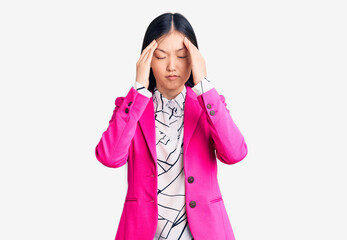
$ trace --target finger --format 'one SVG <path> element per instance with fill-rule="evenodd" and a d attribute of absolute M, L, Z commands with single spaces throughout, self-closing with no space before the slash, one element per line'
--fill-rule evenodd
<path fill-rule="evenodd" d="M 194 49 L 195 51 L 194 47 L 195 47 L 187 37 L 186 38 L 185 36 L 184 43 L 188 50 L 190 58 L 191 58 L 191 61 L 194 57 L 195 53 Z"/>
<path fill-rule="evenodd" d="M 149 48 L 147 52 L 145 53 L 140 62 L 141 65 L 148 62 L 148 59 L 151 59 L 153 54 L 154 48 L 155 50 L 154 46 L 150 48 Z"/>
<path fill-rule="evenodd" d="M 190 44 L 188 43 L 190 43 L 187 37 L 184 37 L 184 41 L 183 41 L 185 45 L 189 52 L 190 52 Z"/>
<path fill-rule="evenodd" d="M 150 51 L 147 51 L 143 56 L 139 62 L 141 64 L 145 62 L 146 62 L 147 59 L 149 54 L 150 54 Z"/>
<path fill-rule="evenodd" d="M 188 44 L 187 44 L 189 47 L 189 51 L 194 54 L 197 52 L 199 52 L 199 50 L 187 37 L 186 39 L 188 40 L 186 40 Z"/>
<path fill-rule="evenodd" d="M 155 42 L 156 44 L 155 38 L 142 52 L 140 57 L 138 61 L 141 62 L 139 61 L 143 61 L 142 60 L 149 50 L 149 48 L 150 50 L 152 46 Z"/>
<path fill-rule="evenodd" d="M 158 45 L 157 45 L 156 41 L 152 47 L 148 52 L 149 53 L 144 61 L 150 61 L 151 62 L 153 54 Z"/>
<path fill-rule="evenodd" d="M 148 46 L 143 50 L 139 59 L 140 62 L 146 54 L 156 42 L 155 38 L 149 45 L 148 43 Z"/>
<path fill-rule="evenodd" d="M 193 54 L 191 46 L 191 43 L 187 37 L 184 38 L 184 43 L 187 49 L 188 49 L 189 57 L 189 64 L 191 65 L 193 61 Z"/>
<path fill-rule="evenodd" d="M 153 46 L 150 47 L 152 48 L 149 48 L 142 60 L 143 62 L 147 62 L 150 57 L 151 60 L 154 50 L 156 49 L 157 45 L 156 41 Z"/>

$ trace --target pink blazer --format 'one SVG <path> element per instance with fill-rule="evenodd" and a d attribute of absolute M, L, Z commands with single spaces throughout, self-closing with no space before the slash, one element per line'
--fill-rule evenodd
<path fill-rule="evenodd" d="M 189 227 L 195 240 L 234 240 L 234 234 L 227 214 L 217 178 L 217 158 L 222 162 L 229 165 L 240 161 L 249 153 L 243 136 L 233 121 L 227 108 L 224 96 L 219 94 L 214 88 L 198 96 L 187 84 L 187 89 L 184 112 L 184 142 L 183 151 L 186 197 L 186 210 Z M 154 240 L 158 219 L 157 196 L 157 165 L 154 108 L 152 98 L 148 98 L 131 88 L 125 97 L 116 97 L 115 108 L 107 129 L 103 134 L 95 149 L 96 159 L 107 167 L 118 168 L 128 162 L 128 187 L 120 220 L 115 238 L 117 240 Z"/>

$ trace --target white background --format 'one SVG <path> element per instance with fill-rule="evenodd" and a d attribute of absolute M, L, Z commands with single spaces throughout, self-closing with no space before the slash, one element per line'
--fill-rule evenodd
<path fill-rule="evenodd" d="M 140 1 L 136 2 L 114 1 L 0 1 L 1 155 L 0 180 L 1 187 L 0 224 L 0 239 L 8 240 L 13 239 L 72 239 L 114 239 L 127 188 L 126 175 L 127 165 L 116 169 L 108 168 L 99 163 L 94 155 L 95 147 L 107 127 L 113 111 L 116 97 L 125 96 L 135 81 L 136 67 L 146 29 L 154 18 L 165 12 L 178 12 L 186 16 L 195 30 L 200 50 L 207 64 L 207 74 L 219 93 L 225 96 L 227 105 L 235 122 L 245 137 L 249 152 L 245 159 L 233 166 L 218 162 L 218 177 L 226 208 L 237 240 L 347 239 L 346 155 L 346 96 L 347 64 L 346 7 L 342 1 L 314 1 L 302 0 L 280 1 L 212 1 L 205 3 L 198 1 Z"/>

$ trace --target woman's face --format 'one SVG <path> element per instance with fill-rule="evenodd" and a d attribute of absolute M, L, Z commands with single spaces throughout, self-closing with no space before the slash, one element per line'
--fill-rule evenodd
<path fill-rule="evenodd" d="M 154 76 L 156 80 L 156 85 L 159 91 L 163 93 L 163 92 L 170 96 L 177 94 L 183 89 L 183 85 L 187 82 L 191 72 L 191 59 L 188 50 L 185 46 L 183 41 L 184 39 L 184 35 L 176 31 L 173 31 L 163 36 L 156 40 L 158 45 L 153 54 L 151 65 Z M 167 78 L 168 75 L 177 75 L 178 77 L 174 79 Z"/>

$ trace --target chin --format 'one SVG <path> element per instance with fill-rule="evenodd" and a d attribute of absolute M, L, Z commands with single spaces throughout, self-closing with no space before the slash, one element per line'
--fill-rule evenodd
<path fill-rule="evenodd" d="M 168 89 L 177 89 L 184 85 L 184 83 L 175 82 L 175 83 L 170 84 L 166 85 Z"/>

